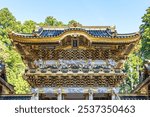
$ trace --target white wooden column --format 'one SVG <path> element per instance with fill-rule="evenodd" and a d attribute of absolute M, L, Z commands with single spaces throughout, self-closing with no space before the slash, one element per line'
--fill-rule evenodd
<path fill-rule="evenodd" d="M 39 100 L 39 93 L 38 92 L 33 94 L 32 95 L 31 100 Z"/>
<path fill-rule="evenodd" d="M 58 89 L 57 96 L 57 100 L 62 100 L 62 93 L 61 89 Z"/>
<path fill-rule="evenodd" d="M 91 89 L 88 90 L 89 96 L 89 100 L 93 100 L 93 90 Z"/>
<path fill-rule="evenodd" d="M 39 89 L 37 88 L 31 88 L 32 95 L 31 100 L 39 100 Z"/>

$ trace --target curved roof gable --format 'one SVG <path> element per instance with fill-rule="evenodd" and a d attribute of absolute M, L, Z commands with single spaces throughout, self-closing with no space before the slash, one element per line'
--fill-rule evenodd
<path fill-rule="evenodd" d="M 137 33 L 120 34 L 119 35 L 114 27 L 106 26 L 83 26 L 81 27 L 53 27 L 45 28 L 47 27 L 39 28 L 31 33 L 22 34 L 11 32 L 13 33 L 9 33 L 9 37 L 15 41 L 21 42 L 24 43 L 42 43 L 53 42 L 57 42 L 61 40 L 63 38 L 69 35 L 73 36 L 75 35 L 79 36 L 81 35 L 86 37 L 90 39 L 92 43 L 93 42 L 97 42 L 112 43 L 129 43 L 134 42 L 140 39 L 140 34 L 136 32 Z"/>

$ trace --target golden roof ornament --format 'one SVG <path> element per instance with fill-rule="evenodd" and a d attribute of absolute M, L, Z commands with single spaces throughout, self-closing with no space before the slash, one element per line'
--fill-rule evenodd
<path fill-rule="evenodd" d="M 76 22 L 69 24 L 69 28 L 81 28 L 82 26 L 80 23 Z"/>

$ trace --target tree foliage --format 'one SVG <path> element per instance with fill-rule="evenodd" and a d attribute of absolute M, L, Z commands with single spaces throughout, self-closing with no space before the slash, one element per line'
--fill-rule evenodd
<path fill-rule="evenodd" d="M 44 24 L 47 26 L 63 26 L 64 25 L 63 22 L 59 21 L 55 18 L 51 16 L 47 16 L 49 17 L 46 17 Z"/>
<path fill-rule="evenodd" d="M 121 84 L 120 88 L 120 92 L 123 93 L 130 93 L 137 85 L 138 83 L 139 85 L 140 71 L 142 70 L 142 66 L 143 62 L 139 53 L 139 51 L 133 53 L 131 53 L 128 58 L 126 62 L 125 63 L 124 67 L 126 74 L 127 72 L 127 77 L 123 83 Z"/>
<path fill-rule="evenodd" d="M 22 28 L 22 32 L 25 33 L 31 33 L 35 30 L 36 24 L 37 23 L 31 20 L 28 20 L 24 22 Z"/>
<path fill-rule="evenodd" d="M 12 30 L 18 32 L 22 32 L 24 26 L 22 26 L 20 22 L 16 21 L 15 17 L 12 14 L 7 8 L 4 8 L 0 10 L 0 59 L 5 62 L 8 82 L 13 85 L 16 92 L 20 94 L 29 92 L 29 87 L 28 83 L 24 80 L 23 80 L 22 76 L 25 68 L 25 66 L 22 61 L 20 56 L 14 49 L 8 37 L 8 32 Z"/>
<path fill-rule="evenodd" d="M 82 25 L 77 21 L 75 20 L 70 20 L 68 23 L 68 25 L 74 24 L 74 23 Z"/>
<path fill-rule="evenodd" d="M 8 8 L 4 8 L 0 10 L 0 26 L 6 29 L 6 28 L 11 27 L 12 28 L 16 22 L 16 18 L 13 16 L 11 12 L 9 12 Z"/>
<path fill-rule="evenodd" d="M 143 18 L 142 16 L 142 21 L 143 23 L 140 27 L 140 28 L 142 35 L 142 46 L 141 51 L 143 59 L 150 59 L 150 7 L 146 10 L 146 14 L 144 14 Z"/>

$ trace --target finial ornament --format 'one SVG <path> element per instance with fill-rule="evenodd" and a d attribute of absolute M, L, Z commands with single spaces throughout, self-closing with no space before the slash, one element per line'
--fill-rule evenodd
<path fill-rule="evenodd" d="M 76 22 L 69 24 L 69 27 L 72 28 L 81 28 L 82 26 L 80 23 Z"/>

